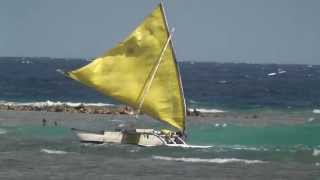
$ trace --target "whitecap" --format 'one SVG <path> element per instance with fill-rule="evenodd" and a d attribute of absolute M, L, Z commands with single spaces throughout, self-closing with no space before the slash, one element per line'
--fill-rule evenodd
<path fill-rule="evenodd" d="M 123 120 L 119 119 L 112 119 L 111 122 L 123 122 Z M 121 123 L 120 125 L 122 126 Z"/>
<path fill-rule="evenodd" d="M 218 128 L 219 127 L 220 127 L 224 128 L 228 126 L 228 124 L 224 123 L 222 124 L 216 123 L 214 126 Z"/>
<path fill-rule="evenodd" d="M 252 151 L 256 151 L 267 150 L 265 148 L 251 147 L 244 146 L 240 145 L 235 145 L 231 146 L 231 149 L 238 150 L 245 150 Z"/>
<path fill-rule="evenodd" d="M 7 130 L 0 128 L 0 135 L 8 133 L 7 132 Z"/>
<path fill-rule="evenodd" d="M 133 149 L 129 150 L 129 152 L 134 153 L 139 151 L 141 149 Z"/>
<path fill-rule="evenodd" d="M 67 154 L 67 152 L 65 151 L 58 150 L 54 150 L 42 148 L 40 151 L 41 152 L 49 154 Z"/>
<path fill-rule="evenodd" d="M 320 154 L 320 150 L 316 149 L 314 149 L 312 155 L 315 156 L 319 156 Z"/>
<path fill-rule="evenodd" d="M 223 84 L 225 84 L 229 82 L 225 80 L 224 80 L 219 80 L 218 83 Z"/>
<path fill-rule="evenodd" d="M 274 72 L 273 73 L 269 73 L 268 76 L 274 76 L 278 74 Z"/>
<path fill-rule="evenodd" d="M 312 117 L 308 119 L 308 122 L 312 122 L 316 119 L 313 117 Z"/>
<path fill-rule="evenodd" d="M 282 74 L 288 72 L 280 68 L 278 70 L 278 74 Z"/>
<path fill-rule="evenodd" d="M 199 102 L 196 101 L 191 99 L 190 101 L 189 99 L 189 102 L 194 104 Z"/>
<path fill-rule="evenodd" d="M 216 109 L 210 109 L 200 108 L 196 108 L 195 110 L 201 112 L 202 113 L 222 113 L 227 112 L 222 110 Z M 193 108 L 188 108 L 189 111 L 193 112 L 194 110 Z"/>
<path fill-rule="evenodd" d="M 2 105 L 9 106 L 24 106 L 41 107 L 59 106 L 66 105 L 72 107 L 77 107 L 81 105 L 88 106 L 95 106 L 99 107 L 110 106 L 115 106 L 114 104 L 102 103 L 93 103 L 75 102 L 70 102 L 52 101 L 48 100 L 46 101 L 42 101 L 36 102 L 38 101 L 32 102 L 14 102 L 0 101 L 1 106 Z"/>
<path fill-rule="evenodd" d="M 24 60 L 20 62 L 23 64 L 33 64 L 33 62 L 28 60 Z"/>
<path fill-rule="evenodd" d="M 313 113 L 318 114 L 320 114 L 320 109 L 315 109 L 314 108 Z"/>
<path fill-rule="evenodd" d="M 192 158 L 184 158 L 186 157 L 179 158 L 163 156 L 152 156 L 153 159 L 163 160 L 170 161 L 188 162 L 195 163 L 214 163 L 218 164 L 233 163 L 242 163 L 249 164 L 262 163 L 266 163 L 265 161 L 257 160 L 252 160 L 233 158 L 214 158 L 210 159 Z"/>

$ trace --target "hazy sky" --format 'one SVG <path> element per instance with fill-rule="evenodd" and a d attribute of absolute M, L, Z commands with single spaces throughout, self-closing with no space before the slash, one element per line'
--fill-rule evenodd
<path fill-rule="evenodd" d="M 320 0 L 166 0 L 165 4 L 169 23 L 171 27 L 175 27 L 174 42 L 177 56 L 179 61 L 185 60 L 202 61 L 231 62 L 280 63 L 291 63 L 320 64 Z M 43 0 L 0 0 L 0 56 L 35 56 L 58 57 L 78 57 L 83 58 L 94 57 L 101 54 L 107 49 L 112 47 L 134 29 L 146 15 L 150 13 L 160 0 Z"/>

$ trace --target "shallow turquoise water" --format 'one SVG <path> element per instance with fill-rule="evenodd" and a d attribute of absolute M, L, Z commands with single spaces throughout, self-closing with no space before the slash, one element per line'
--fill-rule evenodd
<path fill-rule="evenodd" d="M 320 156 L 316 153 L 320 148 L 320 124 L 283 125 L 260 127 L 254 127 L 234 125 L 231 124 L 224 127 L 206 126 L 199 127 L 195 126 L 189 128 L 188 133 L 188 143 L 196 145 L 210 145 L 214 147 L 207 149 L 190 149 L 161 147 L 155 148 L 143 148 L 130 145 L 84 145 L 79 143 L 68 127 L 43 127 L 40 125 L 32 125 L 9 127 L 5 127 L 1 126 L 0 128 L 4 133 L 0 135 L 1 143 L 0 152 L 9 152 L 13 150 L 28 150 L 41 151 L 41 149 L 47 149 L 78 153 L 101 154 L 122 157 L 149 157 L 156 155 L 178 157 L 207 158 L 213 158 L 218 157 L 229 158 L 254 159 L 268 161 L 284 161 L 289 159 L 293 161 L 302 162 L 313 164 L 320 162 Z"/>
<path fill-rule="evenodd" d="M 190 124 L 188 131 L 188 143 L 200 145 L 210 145 L 214 147 L 207 149 L 179 148 L 158 147 L 154 148 L 147 148 L 131 145 L 117 145 L 113 144 L 97 145 L 79 143 L 68 126 L 60 125 L 56 127 L 52 125 L 44 126 L 34 123 L 16 124 L 8 126 L 0 125 L 0 179 L 7 179 L 41 179 L 50 177 L 54 179 L 100 179 L 104 178 L 119 179 L 161 179 L 169 177 L 175 179 L 235 179 L 241 179 L 244 172 L 248 173 L 245 179 L 276 179 L 282 178 L 315 179 L 320 177 L 320 124 L 281 125 L 259 126 L 207 123 Z M 158 126 L 157 122 L 152 126 Z"/>
<path fill-rule="evenodd" d="M 308 124 L 288 125 L 280 125 L 258 126 L 239 125 L 217 124 L 209 125 L 205 126 L 197 125 L 191 126 L 188 131 L 191 134 L 189 139 L 191 143 L 200 143 L 228 145 L 233 145 L 235 144 L 247 146 L 294 146 L 299 145 L 311 147 L 317 147 L 320 143 L 320 124 L 314 124 L 306 123 Z"/>

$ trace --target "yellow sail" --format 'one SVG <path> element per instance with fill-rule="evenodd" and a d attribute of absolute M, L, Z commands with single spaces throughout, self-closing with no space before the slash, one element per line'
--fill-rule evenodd
<path fill-rule="evenodd" d="M 185 129 L 185 104 L 180 77 L 171 42 L 166 46 L 169 37 L 169 33 L 162 5 L 160 3 L 151 14 L 145 18 L 143 22 L 124 40 L 115 47 L 89 64 L 79 69 L 66 73 L 69 77 L 95 89 L 102 93 L 137 109 L 144 95 L 144 100 L 141 107 L 142 112 L 149 115 L 154 118 L 165 122 L 181 130 Z M 163 51 L 162 59 L 156 71 L 155 68 L 162 52 Z M 148 91 L 144 91 L 149 81 L 150 87 Z M 154 79 L 150 79 L 154 71 Z"/>

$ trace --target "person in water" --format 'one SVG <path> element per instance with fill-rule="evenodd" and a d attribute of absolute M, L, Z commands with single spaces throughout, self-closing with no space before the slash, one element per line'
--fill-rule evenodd
<path fill-rule="evenodd" d="M 42 126 L 46 126 L 47 122 L 47 121 L 44 117 L 42 120 Z"/>

